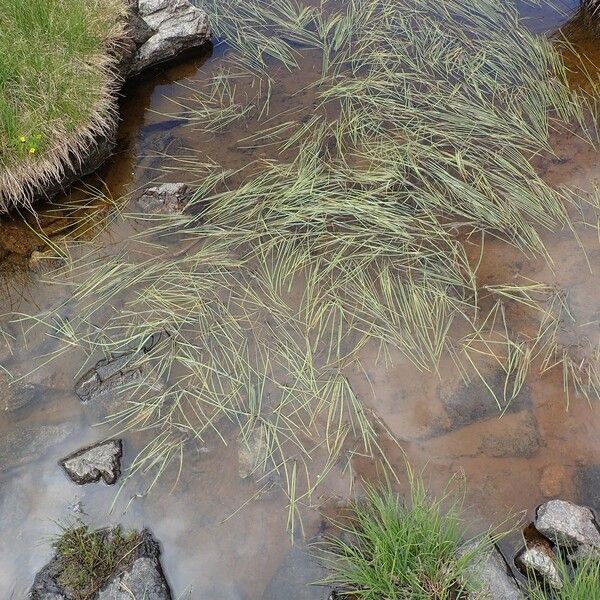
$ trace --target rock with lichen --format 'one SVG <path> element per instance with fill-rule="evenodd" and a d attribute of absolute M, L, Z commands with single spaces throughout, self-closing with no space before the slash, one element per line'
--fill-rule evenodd
<path fill-rule="evenodd" d="M 106 484 L 111 485 L 115 483 L 120 475 L 121 471 L 120 461 L 122 456 L 122 441 L 118 439 L 112 439 L 80 450 L 68 456 L 59 462 L 72 481 L 81 485 L 98 481 L 102 479 Z"/>

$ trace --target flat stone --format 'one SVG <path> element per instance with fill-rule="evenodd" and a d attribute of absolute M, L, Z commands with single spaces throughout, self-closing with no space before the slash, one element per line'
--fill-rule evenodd
<path fill-rule="evenodd" d="M 434 432 L 437 428 L 437 435 L 460 429 L 471 424 L 487 420 L 493 417 L 500 417 L 501 411 L 486 387 L 480 380 L 467 383 L 464 383 L 453 389 L 448 390 L 440 383 L 439 396 L 447 415 L 446 421 L 434 425 Z M 525 385 L 518 396 L 506 407 L 504 414 L 519 412 L 529 407 L 530 402 L 529 391 Z M 488 383 L 498 396 L 501 397 L 504 384 L 504 378 L 502 372 L 488 376 Z"/>
<path fill-rule="evenodd" d="M 106 484 L 111 485 L 116 482 L 121 473 L 120 462 L 122 455 L 122 441 L 118 439 L 104 442 L 79 450 L 59 462 L 73 482 L 81 485 L 98 481 L 102 478 Z"/>
<path fill-rule="evenodd" d="M 482 588 L 482 600 L 525 600 L 525 597 L 505 560 L 499 550 L 494 546 L 487 556 L 481 556 L 477 553 L 468 569 L 469 574 L 473 577 L 474 581 L 478 582 Z M 461 554 L 474 550 L 475 544 L 469 544 L 462 550 Z"/>
<path fill-rule="evenodd" d="M 0 471 L 32 462 L 47 453 L 49 449 L 67 439 L 74 432 L 74 426 L 71 422 L 52 425 L 18 425 L 14 427 L 0 438 Z"/>
<path fill-rule="evenodd" d="M 183 212 L 186 204 L 192 195 L 188 185 L 183 183 L 166 183 L 158 186 L 151 187 L 145 190 L 137 200 L 138 205 L 144 213 L 155 214 L 175 214 Z"/>
<path fill-rule="evenodd" d="M 14 383 L 11 377 L 0 369 L 0 410 L 6 412 L 13 412 L 33 403 L 42 391 L 41 386 L 27 383 Z"/>
<path fill-rule="evenodd" d="M 315 557 L 310 554 L 308 550 L 296 544 L 285 556 L 263 595 L 261 600 L 280 600 L 284 599 L 297 600 L 328 600 L 331 596 L 332 591 L 330 586 L 311 585 L 327 576 L 327 572 L 321 565 Z"/>
<path fill-rule="evenodd" d="M 139 14 L 149 28 L 156 32 L 139 47 L 133 59 L 130 74 L 138 73 L 151 66 L 172 59 L 185 50 L 204 45 L 210 38 L 208 19 L 207 14 L 187 0 L 139 0 Z"/>
<path fill-rule="evenodd" d="M 589 508 L 581 506 L 562 500 L 551 500 L 538 507 L 535 518 L 535 527 L 543 535 L 560 546 L 573 547 L 581 545 L 593 547 L 600 547 L 600 533 L 593 513 Z"/>

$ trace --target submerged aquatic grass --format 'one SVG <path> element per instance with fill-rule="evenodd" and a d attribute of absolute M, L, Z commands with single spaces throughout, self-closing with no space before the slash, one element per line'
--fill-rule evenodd
<path fill-rule="evenodd" d="M 189 446 L 208 436 L 219 436 L 234 423 L 248 447 L 259 436 L 258 480 L 266 486 L 278 481 L 289 495 L 290 525 L 341 456 L 380 454 L 378 421 L 353 390 L 347 372 L 363 368 L 360 350 L 374 345 L 382 361 L 399 352 L 419 370 L 435 372 L 442 357 L 450 355 L 463 377 L 481 377 L 502 410 L 517 396 L 535 360 L 550 368 L 560 348 L 558 331 L 566 305 L 552 288 L 529 282 L 482 287 L 464 241 L 498 239 L 518 249 L 525 257 L 551 261 L 540 236 L 543 230 L 573 230 L 572 210 L 598 211 L 597 197 L 582 199 L 575 191 L 551 188 L 536 171 L 534 161 L 554 156 L 552 137 L 569 131 L 595 144 L 598 137 L 586 118 L 597 109 L 595 96 L 571 90 L 559 51 L 547 40 L 527 32 L 511 4 L 501 0 L 449 1 L 434 6 L 427 0 L 351 0 L 343 6 L 324 0 L 316 8 L 285 0 L 266 5 L 256 0 L 207 3 L 217 32 L 231 47 L 226 67 L 189 99 L 177 101 L 199 136 L 241 123 L 239 147 L 263 149 L 268 155 L 239 169 L 199 157 L 179 158 L 175 164 L 197 175 L 198 187 L 186 213 L 154 224 L 114 255 L 77 247 L 57 281 L 72 284 L 71 319 L 59 319 L 56 309 L 35 318 L 65 342 L 60 352 L 82 347 L 89 357 L 141 348 L 150 334 L 166 330 L 170 335 L 141 361 L 142 379 L 129 384 L 130 401 L 111 419 L 115 426 L 151 431 L 154 436 L 133 465 L 133 473 L 161 472 Z M 298 102 L 278 115 L 273 107 L 278 80 L 271 64 L 297 69 L 307 53 L 318 62 L 311 81 L 299 80 Z M 516 302 L 540 319 L 538 332 L 516 336 L 506 319 L 505 303 Z M 568 388 L 580 376 L 578 391 L 595 399 L 600 389 L 592 361 L 588 376 L 567 365 Z M 476 364 L 480 354 L 493 358 L 505 378 L 501 391 L 492 388 Z M 241 78 L 255 82 L 250 93 L 234 83 Z"/>

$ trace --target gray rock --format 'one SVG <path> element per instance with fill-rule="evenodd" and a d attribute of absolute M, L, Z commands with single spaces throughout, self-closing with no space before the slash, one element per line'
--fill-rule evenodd
<path fill-rule="evenodd" d="M 98 362 L 96 366 L 82 376 L 75 386 L 75 392 L 82 402 L 88 402 L 99 396 L 116 390 L 116 389 L 141 377 L 141 370 L 138 368 L 129 368 L 129 364 L 134 358 L 134 354 L 128 354 L 112 359 L 103 359 Z"/>
<path fill-rule="evenodd" d="M 306 549 L 296 544 L 283 559 L 277 571 L 264 593 L 262 600 L 280 600 L 284 599 L 303 600 L 328 600 L 332 592 L 329 586 L 312 585 L 327 576 L 327 572 L 320 564 L 315 557 L 311 556 Z"/>
<path fill-rule="evenodd" d="M 142 600 L 172 600 L 171 593 L 160 563 L 160 546 L 148 530 L 143 530 L 142 535 L 142 542 L 138 547 L 132 564 L 121 573 L 116 574 L 103 588 L 97 595 L 97 600 L 129 600 L 133 598 Z"/>
<path fill-rule="evenodd" d="M 172 600 L 172 596 L 160 563 L 160 546 L 148 530 L 144 530 L 141 535 L 141 542 L 136 548 L 129 565 L 124 567 L 120 565 L 115 573 L 95 596 L 93 600 Z M 61 571 L 61 560 L 56 555 L 36 576 L 28 596 L 29 600 L 74 600 L 69 592 L 61 588 L 57 581 Z"/>
<path fill-rule="evenodd" d="M 136 46 L 137 49 L 146 42 L 156 33 L 139 14 L 139 0 L 125 0 L 130 10 L 127 19 L 127 30 L 128 36 Z"/>
<path fill-rule="evenodd" d="M 145 69 L 158 63 L 172 59 L 185 50 L 203 45 L 208 41 L 210 37 L 207 14 L 187 0 L 139 0 L 139 14 L 148 26 L 156 33 L 140 46 L 135 55 L 131 67 L 130 74 L 138 73 Z"/>
<path fill-rule="evenodd" d="M 525 600 L 525 596 L 520 589 L 503 556 L 497 548 L 493 547 L 490 553 L 481 557 L 477 552 L 469 568 L 469 573 L 477 583 L 481 586 L 482 592 L 482 600 Z M 476 544 L 470 544 L 465 547 L 461 553 L 465 553 L 473 550 Z"/>
<path fill-rule="evenodd" d="M 549 544 L 537 544 L 525 548 L 515 557 L 515 562 L 524 575 L 533 576 L 543 581 L 548 585 L 556 589 L 561 589 L 563 585 L 556 561 L 556 558 Z"/>
<path fill-rule="evenodd" d="M 592 547 L 600 547 L 600 533 L 593 512 L 588 508 L 561 500 L 552 500 L 541 505 L 536 511 L 535 526 L 539 532 L 560 546 L 573 547 L 581 545 Z"/>
<path fill-rule="evenodd" d="M 241 435 L 238 440 L 238 459 L 239 465 L 238 469 L 239 475 L 242 479 L 246 479 L 259 470 L 263 471 L 266 464 L 267 464 L 269 451 L 266 430 L 264 426 L 258 425 L 252 431 L 246 440 Z"/>
<path fill-rule="evenodd" d="M 81 485 L 98 481 L 102 478 L 106 484 L 113 485 L 121 474 L 120 461 L 122 454 L 122 441 L 118 439 L 104 442 L 79 450 L 59 462 L 73 482 Z"/>
<path fill-rule="evenodd" d="M 0 437 L 0 471 L 29 463 L 46 454 L 49 449 L 65 440 L 74 430 L 74 426 L 71 422 L 51 425 L 19 425 L 14 427 L 7 433 Z"/>
<path fill-rule="evenodd" d="M 143 557 L 136 560 L 131 567 L 108 584 L 97 596 L 98 600 L 131 600 L 131 598 L 138 598 L 146 600 L 170 600 L 171 596 L 163 574 L 156 562 L 152 559 Z"/>
<path fill-rule="evenodd" d="M 42 387 L 33 384 L 21 383 L 14 383 L 10 376 L 0 370 L 0 410 L 7 412 L 14 412 L 32 403 L 42 391 Z"/>
<path fill-rule="evenodd" d="M 191 195 L 188 185 L 183 183 L 165 183 L 145 190 L 138 199 L 137 202 L 143 212 L 153 214 L 174 214 L 182 212 Z"/>
<path fill-rule="evenodd" d="M 65 591 L 57 582 L 60 572 L 60 562 L 55 556 L 51 562 L 46 565 L 42 569 L 36 576 L 27 597 L 30 600 L 70 600 Z"/>

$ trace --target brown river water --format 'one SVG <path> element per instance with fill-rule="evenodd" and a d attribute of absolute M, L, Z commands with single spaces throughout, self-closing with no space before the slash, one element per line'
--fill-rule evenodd
<path fill-rule="evenodd" d="M 51 363 L 26 376 L 32 397 L 20 407 L 1 394 L 0 441 L 0 598 L 23 599 L 36 573 L 52 554 L 48 537 L 57 531 L 57 523 L 81 516 L 94 525 L 149 526 L 163 546 L 163 564 L 175 596 L 215 600 L 324 599 L 325 591 L 306 585 L 319 576 L 293 549 L 286 527 L 286 497 L 274 492 L 243 505 L 257 491 L 254 483 L 239 479 L 237 445 L 212 441 L 187 463 L 178 479 L 177 468 L 167 471 L 149 495 L 142 495 L 143 484 L 134 480 L 116 499 L 118 488 L 100 484 L 78 487 L 67 479 L 56 463 L 62 456 L 111 434 L 107 426 L 96 426 L 105 407 L 83 406 L 72 390 L 81 365 L 81 357 L 70 355 L 70 359 Z M 467 482 L 465 506 L 474 531 L 510 519 L 527 519 L 543 499 L 559 496 L 600 508 L 600 411 L 573 394 L 567 407 L 560 372 L 539 375 L 534 369 L 516 401 L 502 416 L 480 382 L 464 383 L 449 359 L 442 360 L 439 376 L 419 374 L 401 355 L 393 356 L 393 368 L 381 365 L 374 351 L 366 347 L 362 360 L 366 373 L 347 372 L 352 388 L 386 425 L 396 441 L 384 449 L 397 472 L 404 472 L 404 454 L 415 469 L 423 469 L 432 490 L 441 491 L 452 473 L 463 473 Z M 164 172 L 178 163 L 161 155 L 186 157 L 191 151 L 235 168 L 261 155 L 232 147 L 238 136 L 220 135 L 200 143 L 193 131 L 171 116 L 177 110 L 171 100 L 187 95 L 221 65 L 224 47 L 218 45 L 209 51 L 129 83 L 124 94 L 118 151 L 99 176 L 115 199 L 155 180 L 194 180 L 194 172 Z M 574 348 L 598 334 L 600 311 L 599 241 L 597 231 L 587 230 L 580 239 L 588 257 L 568 232 L 548 234 L 544 238 L 555 265 L 552 271 L 543 261 L 530 261 L 501 242 L 488 240 L 479 273 L 483 284 L 504 283 L 519 275 L 568 290 L 569 308 L 581 328 L 570 333 Z M 42 283 L 39 271 L 30 266 L 29 256 L 44 245 L 18 214 L 0 220 L 0 327 L 22 340 L 15 316 L 49 308 L 66 293 L 64 289 Z M 100 201 L 84 207 L 79 191 L 40 210 L 39 223 L 46 234 L 62 238 L 88 228 L 108 247 L 147 227 L 147 223 L 112 219 L 110 205 Z M 323 529 L 323 516 L 344 500 L 356 482 L 377 476 L 377 467 L 367 459 L 355 459 L 350 468 L 338 467 L 304 516 L 304 538 L 310 540 Z M 600 154 L 573 137 L 558 143 L 559 160 L 546 167 L 544 175 L 551 183 L 589 189 L 600 173 Z M 9 350 L 0 336 L 0 363 L 16 376 L 28 373 L 41 355 L 52 352 L 54 341 L 39 332 Z M 539 32 L 552 31 L 569 19 L 574 3 L 564 2 L 565 15 L 543 6 L 524 9 L 530 27 Z M 145 440 L 140 434 L 125 434 L 125 468 Z M 282 76 L 276 101 L 281 109 L 298 82 Z M 573 41 L 590 53 L 593 39 L 588 31 L 572 28 Z M 527 327 L 527 313 L 516 307 L 511 316 L 513 326 Z M 311 59 L 308 55 L 304 75 L 310 80 Z M 479 254 L 478 242 L 471 240 L 473 257 Z M 504 547 L 509 553 L 514 540 L 508 539 Z M 28 217 L 32 229 L 38 228 L 34 218 Z"/>

